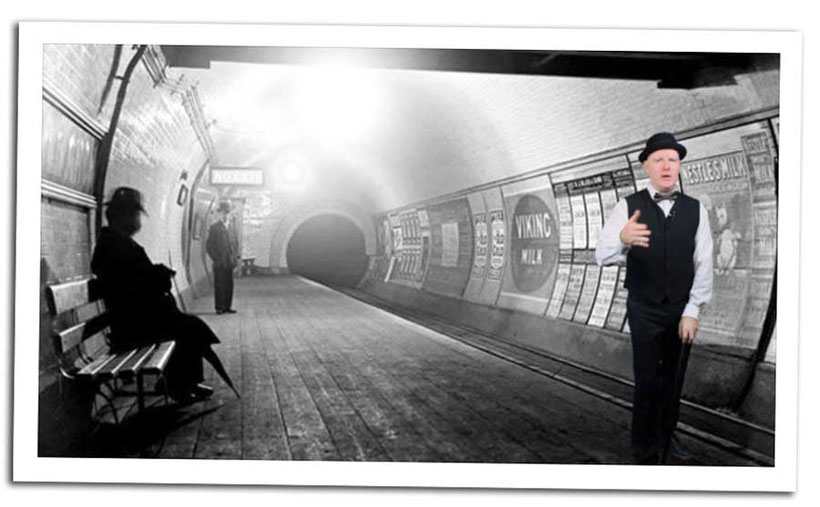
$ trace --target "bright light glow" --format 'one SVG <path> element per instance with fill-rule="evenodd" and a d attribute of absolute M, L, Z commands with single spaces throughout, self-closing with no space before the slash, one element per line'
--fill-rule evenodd
<path fill-rule="evenodd" d="M 292 160 L 288 160 L 281 168 L 280 172 L 285 182 L 293 184 L 298 182 L 301 180 L 303 172 L 303 167 Z"/>
<path fill-rule="evenodd" d="M 307 134 L 315 136 L 318 141 L 327 147 L 337 150 L 344 150 L 352 143 L 365 139 L 373 132 L 380 115 L 382 105 L 381 90 L 372 77 L 372 71 L 340 66 L 320 66 L 305 71 L 304 80 L 298 90 L 295 102 L 295 110 L 299 116 L 302 130 Z"/>
<path fill-rule="evenodd" d="M 303 193 L 311 183 L 312 175 L 311 166 L 308 160 L 295 150 L 289 150 L 278 158 L 274 165 L 273 170 L 275 177 L 275 190 L 290 193 Z"/>

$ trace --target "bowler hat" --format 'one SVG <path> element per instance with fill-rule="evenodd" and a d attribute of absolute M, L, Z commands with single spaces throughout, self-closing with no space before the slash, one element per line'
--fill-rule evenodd
<path fill-rule="evenodd" d="M 230 212 L 231 210 L 231 206 L 229 202 L 223 201 L 218 206 L 217 211 L 220 212 Z"/>
<path fill-rule="evenodd" d="M 646 146 L 639 155 L 639 161 L 643 162 L 648 158 L 651 153 L 661 149 L 673 149 L 677 151 L 681 160 L 684 159 L 687 153 L 687 149 L 676 141 L 675 137 L 671 133 L 663 132 L 652 135 L 647 141 Z"/>
<path fill-rule="evenodd" d="M 111 209 L 124 210 L 132 211 L 137 210 L 144 213 L 146 212 L 143 206 L 141 193 L 136 189 L 129 187 L 118 187 L 113 193 L 110 200 L 104 204 Z"/>

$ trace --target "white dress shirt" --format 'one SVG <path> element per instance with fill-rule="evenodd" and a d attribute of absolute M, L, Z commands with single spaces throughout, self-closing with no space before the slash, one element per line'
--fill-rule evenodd
<path fill-rule="evenodd" d="M 699 224 L 695 238 L 695 249 L 693 257 L 695 272 L 693 284 L 690 293 L 688 302 L 682 315 L 698 319 L 700 306 L 710 301 L 712 294 L 713 272 L 713 240 L 707 211 L 701 202 Z M 626 199 L 621 199 L 614 207 L 599 236 L 596 248 L 596 260 L 599 265 L 611 265 L 625 262 L 630 246 L 623 244 L 620 240 L 620 232 L 629 220 L 628 213 L 628 205 Z M 670 200 L 663 200 L 657 203 L 667 217 L 675 201 Z M 658 192 L 650 183 L 647 188 L 652 197 Z M 652 241 L 651 234 L 648 241 Z"/>

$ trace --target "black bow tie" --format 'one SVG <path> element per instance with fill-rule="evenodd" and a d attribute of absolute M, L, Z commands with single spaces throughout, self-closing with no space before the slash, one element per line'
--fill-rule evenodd
<path fill-rule="evenodd" d="M 654 197 L 654 201 L 657 203 L 664 200 L 668 200 L 675 201 L 681 193 L 678 191 L 674 191 L 669 194 L 665 195 L 659 194 L 661 193 L 655 193 Z"/>

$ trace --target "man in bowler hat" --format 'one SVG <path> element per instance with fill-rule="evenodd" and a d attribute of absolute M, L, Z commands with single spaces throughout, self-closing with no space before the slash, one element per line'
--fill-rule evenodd
<path fill-rule="evenodd" d="M 686 351 L 697 335 L 700 307 L 711 300 L 712 286 L 712 258 L 713 242 L 706 209 L 699 201 L 676 190 L 681 163 L 688 151 L 669 133 L 661 132 L 650 137 L 639 157 L 649 178 L 648 187 L 623 199 L 616 204 L 601 233 L 596 250 L 596 260 L 601 266 L 626 261 L 627 314 L 633 350 L 634 390 L 632 428 L 632 451 L 637 464 L 663 464 L 667 454 L 678 457 L 684 455 L 673 435 L 678 417 L 680 387 L 685 361 L 681 361 L 682 349 Z"/>
<path fill-rule="evenodd" d="M 222 201 L 217 208 L 220 219 L 210 227 L 205 250 L 213 262 L 214 288 L 215 309 L 217 314 L 237 313 L 232 307 L 233 291 L 233 271 L 237 264 L 238 258 L 238 247 L 235 236 L 230 228 L 229 216 L 231 211 L 229 203 Z"/>
<path fill-rule="evenodd" d="M 171 292 L 172 281 L 175 271 L 162 264 L 153 263 L 144 250 L 132 237 L 141 229 L 143 209 L 141 192 L 131 187 L 118 187 L 106 204 L 105 215 L 108 225 L 101 230 L 92 258 L 91 267 L 99 282 L 110 318 L 111 336 L 111 350 L 118 352 L 168 340 L 176 340 L 176 347 L 169 363 L 165 380 L 169 394 L 178 401 L 185 403 L 207 398 L 213 393 L 213 388 L 202 383 L 204 379 L 202 359 L 209 361 L 232 387 L 219 359 L 211 347 L 220 341 L 207 324 L 197 317 L 180 311 Z"/>

